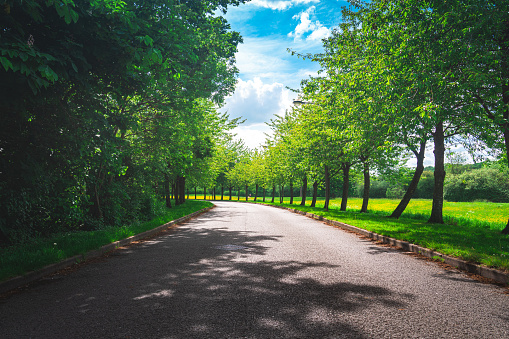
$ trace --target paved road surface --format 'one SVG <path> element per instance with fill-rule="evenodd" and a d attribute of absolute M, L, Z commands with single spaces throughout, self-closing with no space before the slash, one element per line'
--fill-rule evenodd
<path fill-rule="evenodd" d="M 477 282 L 458 272 L 444 270 L 433 264 L 385 247 L 379 247 L 368 241 L 317 221 L 282 210 L 249 204 L 218 202 L 215 209 L 158 238 L 120 250 L 104 260 L 87 265 L 72 273 L 44 280 L 30 289 L 0 301 L 0 338 L 509 338 L 509 297 L 502 288 Z"/>

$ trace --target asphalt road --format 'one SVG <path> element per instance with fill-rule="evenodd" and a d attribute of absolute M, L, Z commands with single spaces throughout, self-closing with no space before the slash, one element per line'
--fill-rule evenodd
<path fill-rule="evenodd" d="M 509 296 L 506 289 L 472 280 L 460 272 L 445 270 L 435 264 L 389 248 L 378 246 L 357 236 L 300 215 L 265 206 L 218 201 L 217 208 L 157 238 L 116 251 L 107 258 L 88 264 L 73 272 L 45 279 L 26 290 L 0 301 L 0 338 L 509 338 Z"/>

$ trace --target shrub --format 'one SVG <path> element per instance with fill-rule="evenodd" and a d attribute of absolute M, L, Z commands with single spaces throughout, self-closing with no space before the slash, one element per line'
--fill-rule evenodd
<path fill-rule="evenodd" d="M 444 188 L 444 198 L 450 201 L 463 202 L 481 200 L 485 200 L 493 202 L 509 202 L 509 174 L 505 171 L 501 171 L 495 168 L 485 168 L 474 170 L 457 175 L 448 176 Z"/>
<path fill-rule="evenodd" d="M 389 187 L 389 183 L 385 181 L 374 179 L 376 180 L 371 180 L 369 197 L 372 198 L 386 198 L 386 192 Z M 362 197 L 363 195 L 364 185 L 363 183 L 359 183 L 356 188 L 356 192 L 355 192 L 358 197 Z"/>
<path fill-rule="evenodd" d="M 434 173 L 431 171 L 424 171 L 422 174 L 415 192 L 414 195 L 415 198 L 428 199 L 432 199 L 433 197 L 434 185 Z"/>
<path fill-rule="evenodd" d="M 403 187 L 399 186 L 392 186 L 388 188 L 386 192 L 386 197 L 390 199 L 400 199 L 404 196 L 405 192 L 405 190 Z"/>

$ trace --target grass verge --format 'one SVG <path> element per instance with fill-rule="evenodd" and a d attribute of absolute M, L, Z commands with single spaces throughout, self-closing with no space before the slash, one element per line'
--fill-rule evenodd
<path fill-rule="evenodd" d="M 202 209 L 212 206 L 212 203 L 205 201 L 187 201 L 182 205 L 176 206 L 171 209 L 165 214 L 146 222 L 123 227 L 109 227 L 104 229 L 93 231 L 85 231 L 73 232 L 56 235 L 50 238 L 36 239 L 29 243 L 21 245 L 8 247 L 0 249 L 0 281 L 6 280 L 63 260 L 79 254 L 84 254 L 89 251 L 98 249 L 103 246 L 122 239 L 144 232 Z"/>
<path fill-rule="evenodd" d="M 376 201 L 371 201 L 371 213 L 361 213 L 356 210 L 350 209 L 345 212 L 339 210 L 339 200 L 333 200 L 328 212 L 323 211 L 322 205 L 314 208 L 300 206 L 296 204 L 282 203 L 284 204 L 265 202 L 269 205 L 283 206 L 323 216 L 325 218 L 338 221 L 383 235 L 416 244 L 439 252 L 443 254 L 460 258 L 464 260 L 491 267 L 509 271 L 509 236 L 499 233 L 504 224 L 475 219 L 471 216 L 463 217 L 445 214 L 446 224 L 430 224 L 426 222 L 428 216 L 412 209 L 398 220 L 386 217 L 391 213 L 377 207 Z M 499 204 L 493 204 L 496 209 Z"/>

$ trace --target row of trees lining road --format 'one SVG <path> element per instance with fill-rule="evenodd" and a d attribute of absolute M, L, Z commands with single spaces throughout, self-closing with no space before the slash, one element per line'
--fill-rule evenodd
<path fill-rule="evenodd" d="M 63 0 L 59 1 L 9 0 L 0 5 L 0 154 L 0 244 L 23 241 L 31 237 L 80 229 L 93 229 L 107 225 L 118 225 L 152 216 L 159 210 L 157 201 L 166 198 L 166 206 L 171 207 L 170 195 L 173 190 L 177 204 L 184 200 L 184 186 L 201 181 L 213 168 L 210 160 L 231 137 L 228 132 L 239 123 L 217 112 L 216 108 L 234 88 L 236 81 L 235 53 L 241 40 L 239 33 L 232 31 L 220 13 L 226 13 L 227 7 L 245 2 L 241 0 L 163 0 L 120 1 L 114 0 Z"/>
<path fill-rule="evenodd" d="M 322 75 L 303 83 L 303 100 L 312 102 L 320 108 L 308 105 L 301 115 L 318 114 L 323 117 L 332 114 L 332 122 L 328 121 L 332 143 L 337 149 L 332 152 L 333 161 L 339 161 L 345 176 L 349 166 L 355 162 L 384 166 L 383 159 L 398 146 L 405 146 L 416 155 L 417 163 L 415 175 L 401 204 L 393 214 L 394 218 L 400 216 L 414 192 L 422 172 L 425 146 L 429 141 L 434 144 L 435 176 L 433 203 L 429 222 L 442 223 L 443 189 L 445 175 L 444 162 L 447 139 L 456 136 L 481 140 L 489 146 L 505 151 L 505 158 L 509 152 L 509 95 L 508 91 L 509 73 L 509 3 L 502 1 L 481 2 L 468 0 L 431 1 L 399 0 L 395 1 L 373 1 L 367 4 L 356 3 L 361 9 L 343 11 L 344 22 L 324 44 L 324 54 L 308 56 L 322 65 Z M 324 163 L 325 182 L 329 164 Z M 509 223 L 504 232 L 509 232 Z"/>
<path fill-rule="evenodd" d="M 411 0 L 379 1 L 363 4 L 355 2 L 361 9 L 343 11 L 344 22 L 324 44 L 324 54 L 308 56 L 322 65 L 322 75 L 305 82 L 303 88 L 303 99 L 319 105 L 320 109 L 305 108 L 315 112 L 302 114 L 315 114 L 321 110 L 334 116 L 330 134 L 335 145 L 342 144 L 334 153 L 333 158 L 346 168 L 355 161 L 381 166 L 380 161 L 397 146 L 405 146 L 416 155 L 417 162 L 415 175 L 401 204 L 392 215 L 399 218 L 415 190 L 423 169 L 425 143 L 432 142 L 434 147 L 435 179 L 432 209 L 429 222 L 442 223 L 443 193 L 445 175 L 444 162 L 447 139 L 456 136 L 481 140 L 487 145 L 504 151 L 506 159 L 509 152 L 509 63 L 509 3 L 502 1 L 481 2 L 470 0 L 436 1 L 419 1 Z M 504 232 L 509 233 L 509 223 Z M 326 172 L 328 164 L 323 164 Z"/>
<path fill-rule="evenodd" d="M 369 2 L 351 1 L 353 6 L 343 10 L 343 22 L 324 43 L 324 53 L 306 55 L 290 52 L 319 63 L 321 67 L 319 75 L 303 81 L 297 106 L 284 116 L 276 118 L 269 123 L 274 133 L 261 152 L 251 155 L 251 161 L 241 160 L 235 165 L 233 177 L 242 177 L 247 190 L 249 178 L 259 186 L 261 182 L 274 193 L 277 186 L 282 193 L 285 185 L 301 185 L 305 193 L 309 182 L 313 185 L 312 207 L 316 201 L 316 190 L 319 185 L 325 186 L 325 207 L 327 211 L 331 192 L 331 179 L 341 175 L 343 184 L 341 211 L 346 209 L 351 168 L 358 168 L 364 173 L 363 212 L 367 212 L 371 172 L 380 173 L 397 166 L 402 153 L 409 152 L 415 156 L 416 166 L 413 177 L 403 198 L 391 217 L 400 217 L 416 190 L 423 171 L 426 146 L 432 146 L 434 151 L 434 173 L 433 200 L 429 223 L 443 223 L 442 209 L 444 200 L 445 156 L 448 142 L 460 140 L 474 154 L 489 150 L 493 152 L 508 165 L 509 151 L 509 1 L 453 0 L 449 1 L 419 0 L 374 0 Z M 263 179 L 251 173 L 262 167 Z M 509 222 L 503 232 L 509 234 Z"/>

